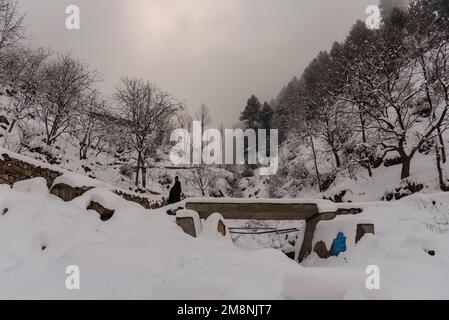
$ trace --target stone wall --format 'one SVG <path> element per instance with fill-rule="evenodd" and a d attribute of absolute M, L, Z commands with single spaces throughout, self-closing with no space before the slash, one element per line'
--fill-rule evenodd
<path fill-rule="evenodd" d="M 58 183 L 51 188 L 50 193 L 54 195 L 67 202 L 67 201 L 71 201 L 76 198 L 82 195 L 86 192 L 93 188 L 91 187 L 73 187 L 69 185 L 62 183 Z"/>
<path fill-rule="evenodd" d="M 7 154 L 2 154 L 3 161 L 0 157 L 0 184 L 7 184 L 12 185 L 17 182 L 37 177 L 41 177 L 46 179 L 48 188 L 50 188 L 56 178 L 63 173 L 46 168 L 37 166 L 11 157 Z"/>
<path fill-rule="evenodd" d="M 126 193 L 120 190 L 114 190 L 113 192 L 128 201 L 134 202 L 139 204 L 143 207 L 147 209 L 156 209 L 168 205 L 167 201 L 163 198 L 162 200 L 158 201 L 152 200 L 151 202 L 148 198 L 144 197 L 141 197 L 134 195 Z"/>
<path fill-rule="evenodd" d="M 39 166 L 12 157 L 8 154 L 1 154 L 0 163 L 0 184 L 5 184 L 12 185 L 17 182 L 37 177 L 41 177 L 46 179 L 48 188 L 49 188 L 51 193 L 66 201 L 70 201 L 84 194 L 84 193 L 93 188 L 88 186 L 84 187 L 73 187 L 62 183 L 53 186 L 55 179 L 63 174 L 62 172 Z M 165 200 L 157 201 L 151 200 L 146 197 L 127 193 L 121 190 L 110 190 L 113 192 L 125 199 L 125 200 L 137 203 L 147 209 L 155 209 L 166 205 Z"/>

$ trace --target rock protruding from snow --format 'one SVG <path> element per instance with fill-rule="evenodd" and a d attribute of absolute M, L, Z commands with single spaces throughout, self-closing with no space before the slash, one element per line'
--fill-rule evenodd
<path fill-rule="evenodd" d="M 203 223 L 203 230 L 200 237 L 204 238 L 224 240 L 229 242 L 233 242 L 231 236 L 226 224 L 225 220 L 222 215 L 218 213 L 214 213 L 207 218 Z"/>
<path fill-rule="evenodd" d="M 186 233 L 194 237 L 198 237 L 201 233 L 202 231 L 202 227 L 200 217 L 198 213 L 198 212 L 191 210 L 184 209 L 182 210 L 177 211 L 176 216 L 176 221 L 177 225 L 181 227 L 185 233 Z"/>

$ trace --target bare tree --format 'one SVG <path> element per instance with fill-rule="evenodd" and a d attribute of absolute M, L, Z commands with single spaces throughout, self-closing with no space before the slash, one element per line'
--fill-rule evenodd
<path fill-rule="evenodd" d="M 17 121 L 21 121 L 28 118 L 33 117 L 34 108 L 38 100 L 43 78 L 43 71 L 46 59 L 50 56 L 50 51 L 42 49 L 17 49 L 8 57 L 7 70 L 7 77 L 12 87 L 12 98 L 10 101 L 9 109 L 13 116 L 13 120 L 8 131 L 12 131 Z"/>
<path fill-rule="evenodd" d="M 420 67 L 419 74 L 422 79 L 424 79 L 423 86 L 424 93 L 421 104 L 425 105 L 424 110 L 428 110 L 433 121 L 437 118 L 438 109 L 437 107 L 448 103 L 449 91 L 449 43 L 448 32 L 449 24 L 447 20 L 436 21 L 433 8 L 423 4 L 422 0 L 416 0 L 411 2 L 410 19 L 419 23 L 410 23 L 409 29 L 410 31 L 411 53 L 418 62 Z M 437 129 L 438 136 L 439 154 L 443 163 L 446 163 L 446 150 L 442 132 L 445 128 L 438 126 Z"/>
<path fill-rule="evenodd" d="M 372 35 L 372 43 L 369 47 L 369 54 L 358 60 L 352 59 L 347 62 L 351 84 L 349 94 L 344 97 L 359 109 L 355 112 L 360 112 L 369 120 L 366 126 L 366 131 L 372 131 L 376 137 L 376 141 L 383 149 L 384 154 L 397 151 L 402 161 L 401 180 L 410 176 L 411 162 L 414 156 L 423 144 L 437 135 L 439 128 L 447 127 L 449 104 L 443 99 L 442 103 L 435 104 L 429 109 L 430 120 L 426 126 L 419 125 L 423 119 L 421 107 L 427 96 L 426 89 L 428 82 L 428 76 L 424 76 L 422 63 L 415 53 L 415 44 L 412 40 L 416 31 L 412 25 L 429 23 L 425 20 L 409 19 L 404 15 L 405 26 L 388 23 L 378 32 Z M 429 47 L 423 55 L 428 56 L 433 49 Z M 396 14 L 405 15 L 405 13 L 397 12 Z M 419 10 L 413 7 L 410 11 Z M 445 84 L 440 86 L 445 89 Z M 407 33 L 403 29 L 407 28 Z"/>
<path fill-rule="evenodd" d="M 21 40 L 25 38 L 25 32 L 23 23 L 24 15 L 21 15 L 18 11 L 17 1 L 13 0 L 0 0 L 0 59 L 2 59 L 3 54 L 5 50 L 14 46 Z"/>
<path fill-rule="evenodd" d="M 178 112 L 176 113 L 175 126 L 176 129 L 181 128 L 179 129 L 184 129 L 191 135 L 193 128 L 193 119 L 190 113 L 184 108 L 183 108 Z M 178 150 L 179 157 L 184 155 L 182 154 L 188 150 L 190 156 L 192 154 L 193 148 L 193 147 L 189 140 L 185 139 L 182 140 L 184 140 L 184 144 L 183 148 Z"/>
<path fill-rule="evenodd" d="M 175 114 L 181 108 L 181 104 L 170 95 L 152 84 L 136 78 L 123 78 L 120 86 L 115 93 L 115 100 L 117 104 L 116 114 L 120 117 L 123 128 L 123 134 L 127 139 L 127 143 L 135 153 L 136 169 L 135 185 L 139 187 L 139 176 L 141 173 L 142 181 L 142 186 L 146 188 L 146 160 L 161 144 L 161 138 L 167 125 Z"/>
<path fill-rule="evenodd" d="M 200 121 L 202 126 L 203 130 L 209 125 L 211 124 L 212 120 L 209 108 L 204 104 L 202 104 L 200 108 L 196 114 L 195 115 L 196 120 Z"/>
<path fill-rule="evenodd" d="M 191 180 L 194 187 L 196 189 L 202 193 L 202 196 L 205 196 L 211 180 L 211 174 L 212 174 L 209 168 L 205 165 L 201 165 L 194 167 L 191 172 L 192 172 L 192 176 Z"/>
<path fill-rule="evenodd" d="M 37 118 L 43 122 L 45 128 L 46 140 L 47 145 L 51 145 L 63 134 L 71 131 L 76 114 L 84 100 L 85 95 L 91 92 L 93 86 L 97 79 L 96 73 L 90 70 L 87 65 L 67 54 L 63 55 L 59 55 L 52 61 L 46 65 L 43 74 L 42 90 L 35 111 Z"/>
<path fill-rule="evenodd" d="M 200 122 L 201 124 L 201 137 L 203 137 L 203 134 L 206 129 L 208 125 L 210 125 L 212 121 L 209 108 L 204 104 L 202 104 L 200 108 L 196 114 L 195 115 L 196 120 Z M 201 150 L 204 150 L 204 143 L 202 139 L 201 142 Z M 201 163 L 203 163 L 203 160 L 201 156 Z"/>
<path fill-rule="evenodd" d="M 178 128 L 186 129 L 186 130 L 190 132 L 192 129 L 192 125 L 193 119 L 191 115 L 188 111 L 183 108 L 178 112 L 176 113 L 175 118 L 175 123 Z"/>
<path fill-rule="evenodd" d="M 77 111 L 74 122 L 75 126 L 73 130 L 73 134 L 77 138 L 79 145 L 79 156 L 81 160 L 87 159 L 89 150 L 92 149 L 96 149 L 97 153 L 107 150 L 108 142 L 108 135 L 111 133 L 109 129 L 111 125 L 108 121 L 106 103 L 105 101 L 95 89 L 90 95 L 86 96 L 85 100 Z"/>

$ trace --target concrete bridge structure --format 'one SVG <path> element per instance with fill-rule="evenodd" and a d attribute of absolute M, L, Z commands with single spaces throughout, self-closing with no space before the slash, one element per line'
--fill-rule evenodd
<path fill-rule="evenodd" d="M 323 200 L 317 199 L 313 200 L 291 199 L 293 200 L 275 199 L 235 199 L 213 198 L 199 198 L 195 199 L 187 199 L 184 203 L 184 208 L 198 212 L 200 219 L 206 219 L 211 215 L 218 212 L 222 215 L 224 219 L 249 220 L 304 220 L 306 224 L 301 247 L 297 260 L 300 262 L 313 251 L 313 239 L 317 224 L 321 221 L 333 220 L 339 215 L 356 215 L 363 211 L 358 208 L 351 208 L 345 205 L 341 208 L 336 204 L 328 200 Z M 357 236 L 356 243 L 366 233 L 374 233 L 374 225 L 357 225 Z M 179 225 L 189 234 L 188 226 L 185 222 L 179 221 Z"/>

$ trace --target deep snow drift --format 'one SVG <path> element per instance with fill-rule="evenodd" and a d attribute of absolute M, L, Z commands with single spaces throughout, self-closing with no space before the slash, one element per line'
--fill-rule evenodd
<path fill-rule="evenodd" d="M 49 194 L 42 179 L 35 180 L 17 184 L 12 189 L 5 185 L 0 186 L 0 298 L 55 298 L 72 299 L 76 298 L 133 299 L 286 299 L 314 298 L 325 299 L 362 298 L 369 299 L 388 298 L 449 298 L 449 247 L 449 235 L 445 227 L 449 205 L 449 194 L 417 195 L 392 203 L 376 203 L 360 204 L 366 211 L 356 219 L 368 219 L 376 223 L 376 235 L 366 235 L 356 247 L 336 257 L 321 261 L 314 253 L 300 266 L 275 249 L 265 249 L 252 251 L 236 247 L 227 239 L 221 239 L 208 232 L 195 239 L 183 233 L 176 225 L 173 217 L 166 215 L 163 209 L 153 211 L 145 210 L 136 204 L 128 202 L 106 190 L 93 189 L 68 204 Z M 110 221 L 102 222 L 95 211 L 85 210 L 90 201 L 98 201 L 116 210 Z M 377 265 L 380 270 L 380 290 L 368 290 L 364 284 L 368 275 L 364 272 L 369 265 Z M 70 264 L 80 267 L 80 290 L 68 290 L 65 285 L 67 268 Z M 317 237 L 321 234 L 333 235 L 352 216 L 318 224 Z"/>

